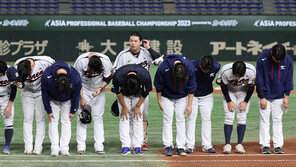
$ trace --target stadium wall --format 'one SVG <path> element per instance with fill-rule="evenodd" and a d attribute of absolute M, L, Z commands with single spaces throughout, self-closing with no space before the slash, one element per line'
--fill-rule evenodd
<path fill-rule="evenodd" d="M 89 51 L 96 51 L 104 53 L 114 60 L 117 54 L 126 47 L 128 47 L 129 35 L 132 31 L 138 31 L 142 33 L 144 38 L 149 40 L 152 48 L 164 55 L 171 54 L 181 54 L 191 59 L 196 59 L 206 54 L 214 56 L 216 60 L 223 61 L 242 60 L 255 61 L 260 53 L 277 43 L 282 43 L 287 49 L 288 54 L 295 60 L 296 52 L 296 16 L 237 16 L 233 15 L 229 16 L 199 16 L 195 15 L 165 16 L 131 16 L 127 15 L 121 16 L 92 16 L 64 16 L 53 15 L 43 16 L 25 16 L 1 15 L 0 20 L 0 56 L 2 60 L 10 61 L 14 61 L 23 56 L 36 55 L 47 55 L 57 60 L 74 61 L 79 54 Z"/>

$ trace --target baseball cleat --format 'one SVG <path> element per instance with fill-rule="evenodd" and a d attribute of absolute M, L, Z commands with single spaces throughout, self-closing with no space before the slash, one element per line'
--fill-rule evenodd
<path fill-rule="evenodd" d="M 143 155 L 143 153 L 140 147 L 135 147 L 135 149 L 134 154 L 137 155 Z"/>
<path fill-rule="evenodd" d="M 143 150 L 141 151 L 149 151 L 149 149 L 147 145 L 145 144 L 144 144 L 141 149 Z"/>
<path fill-rule="evenodd" d="M 185 152 L 188 153 L 193 153 L 194 151 L 194 149 L 192 148 L 186 148 Z"/>
<path fill-rule="evenodd" d="M 236 153 L 241 154 L 245 154 L 246 151 L 245 150 L 242 144 L 237 144 L 235 150 Z"/>
<path fill-rule="evenodd" d="M 56 151 L 51 151 L 51 154 L 50 155 L 54 157 L 59 156 L 59 151 L 58 150 Z"/>
<path fill-rule="evenodd" d="M 101 151 L 96 151 L 96 154 L 101 155 L 105 154 L 105 151 L 103 150 L 99 150 Z"/>
<path fill-rule="evenodd" d="M 80 155 L 84 155 L 85 154 L 85 150 L 80 150 L 76 152 L 78 153 L 76 154 Z"/>
<path fill-rule="evenodd" d="M 31 155 L 31 151 L 27 150 L 25 150 L 24 153 L 26 155 Z"/>
<path fill-rule="evenodd" d="M 187 156 L 187 155 L 184 149 L 180 148 L 182 149 L 177 149 L 177 154 L 180 156 Z"/>
<path fill-rule="evenodd" d="M 284 154 L 284 152 L 281 147 L 277 147 L 274 149 L 274 153 L 277 154 Z"/>
<path fill-rule="evenodd" d="M 173 154 L 173 150 L 172 146 L 168 147 L 165 147 L 165 155 L 168 156 L 172 156 Z"/>
<path fill-rule="evenodd" d="M 5 146 L 3 152 L 4 155 L 9 155 L 10 153 L 10 151 L 9 146 Z"/>
<path fill-rule="evenodd" d="M 42 151 L 34 150 L 33 153 L 35 155 L 41 155 L 42 153 Z"/>
<path fill-rule="evenodd" d="M 128 147 L 123 147 L 119 154 L 122 155 L 126 155 L 130 154 L 130 148 Z"/>
<path fill-rule="evenodd" d="M 223 148 L 223 154 L 230 154 L 231 152 L 231 145 L 230 144 L 226 144 Z"/>
<path fill-rule="evenodd" d="M 62 152 L 61 150 L 61 156 L 70 156 L 70 153 L 68 151 Z"/>
<path fill-rule="evenodd" d="M 216 153 L 216 150 L 213 148 L 205 149 L 203 146 L 202 151 L 202 152 L 209 153 Z"/>
<path fill-rule="evenodd" d="M 263 147 L 262 152 L 262 154 L 271 154 L 270 148 L 268 147 Z"/>

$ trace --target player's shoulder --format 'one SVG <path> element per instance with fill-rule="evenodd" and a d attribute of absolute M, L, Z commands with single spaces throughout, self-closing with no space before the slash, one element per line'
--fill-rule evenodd
<path fill-rule="evenodd" d="M 141 46 L 140 47 L 140 51 L 142 51 L 147 54 L 150 54 L 148 50 L 145 48 Z"/>
<path fill-rule="evenodd" d="M 106 63 L 110 64 L 111 62 L 110 58 L 106 55 L 101 53 L 97 53 L 99 56 L 103 64 L 107 64 Z"/>
<path fill-rule="evenodd" d="M 226 64 L 222 67 L 221 72 L 232 70 L 233 63 L 230 63 Z"/>
<path fill-rule="evenodd" d="M 223 77 L 228 77 L 232 75 L 232 69 L 233 63 L 227 63 L 229 64 L 225 64 L 222 68 L 220 72 L 220 76 Z"/>
<path fill-rule="evenodd" d="M 268 49 L 266 50 L 262 53 L 260 54 L 257 60 L 257 64 L 261 64 L 267 62 L 268 62 L 269 57 L 271 53 L 271 49 Z"/>
<path fill-rule="evenodd" d="M 286 53 L 285 61 L 287 61 L 287 63 L 292 63 L 293 65 L 293 61 L 291 57 L 287 54 Z"/>
<path fill-rule="evenodd" d="M 255 66 L 249 63 L 246 63 L 245 61 L 246 67 L 246 68 L 251 70 L 255 70 Z"/>
<path fill-rule="evenodd" d="M 219 62 L 215 61 L 214 62 L 214 69 L 220 70 L 219 69 L 221 68 L 221 64 Z"/>
<path fill-rule="evenodd" d="M 128 53 L 129 53 L 130 48 L 129 47 L 123 50 L 118 54 L 116 58 Z"/>
<path fill-rule="evenodd" d="M 55 61 L 55 60 L 48 56 L 44 56 L 46 55 L 42 56 L 34 56 L 33 59 L 36 60 L 34 61 L 43 65 L 50 65 L 54 63 Z"/>

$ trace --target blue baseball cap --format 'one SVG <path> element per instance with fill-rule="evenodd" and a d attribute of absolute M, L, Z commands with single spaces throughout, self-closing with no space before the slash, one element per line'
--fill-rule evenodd
<path fill-rule="evenodd" d="M 13 67 L 9 67 L 6 72 L 7 77 L 10 82 L 16 82 L 14 81 L 18 82 L 22 82 L 22 80 L 20 76 L 18 74 L 17 70 Z"/>

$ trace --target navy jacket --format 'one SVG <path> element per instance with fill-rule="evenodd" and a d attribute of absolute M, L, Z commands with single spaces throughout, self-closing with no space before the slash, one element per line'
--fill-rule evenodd
<path fill-rule="evenodd" d="M 197 86 L 195 80 L 195 69 L 191 61 L 182 56 L 178 55 L 168 55 L 158 68 L 154 79 L 154 84 L 157 92 L 161 92 L 162 96 L 172 99 L 177 99 L 185 97 L 189 94 L 194 94 L 196 90 Z M 177 82 L 175 81 L 172 76 L 172 69 L 176 60 L 180 60 L 182 63 L 186 65 L 188 72 L 188 74 L 186 82 L 181 82 L 183 81 Z"/>
<path fill-rule="evenodd" d="M 273 99 L 277 99 L 284 98 L 285 93 L 289 93 L 293 88 L 293 61 L 289 55 L 286 55 L 285 59 L 279 63 L 274 62 L 271 56 L 271 49 L 268 49 L 260 55 L 257 61 L 256 72 L 257 70 L 256 77 L 256 84 L 259 98 Z"/>
<path fill-rule="evenodd" d="M 199 66 L 199 64 L 200 60 L 198 59 L 194 61 L 192 61 L 192 62 L 195 68 L 195 75 L 197 86 L 197 88 L 195 92 L 194 96 L 198 97 L 205 96 L 209 94 L 213 93 L 213 85 L 212 83 L 216 75 L 220 69 L 221 65 L 218 62 L 214 61 L 214 66 L 213 70 L 212 70 L 207 73 L 202 72 L 202 71 Z"/>
<path fill-rule="evenodd" d="M 129 72 L 134 72 L 138 74 L 136 75 L 140 78 L 142 90 L 142 95 L 145 99 L 149 94 L 149 93 L 152 89 L 152 85 L 151 78 L 149 72 L 145 68 L 140 65 L 136 64 L 128 64 L 130 65 L 125 65 L 119 68 L 114 75 L 113 79 L 113 83 L 112 92 L 118 94 L 120 93 L 120 91 L 122 88 L 123 87 L 126 76 Z"/>
<path fill-rule="evenodd" d="M 75 68 L 71 67 L 67 64 L 59 60 L 54 63 L 54 64 L 50 66 L 45 70 L 41 79 L 42 98 L 45 110 L 46 110 L 48 114 L 52 113 L 52 109 L 50 105 L 51 100 L 63 102 L 70 100 L 71 100 L 71 106 L 70 113 L 73 114 L 77 111 L 79 104 L 80 97 L 80 93 L 82 85 L 81 79 L 79 74 L 76 70 Z M 71 87 L 70 93 L 66 94 L 58 94 L 55 89 L 55 85 L 54 84 L 57 77 L 57 71 L 60 69 L 64 69 L 67 71 L 67 75 L 70 77 Z"/>

